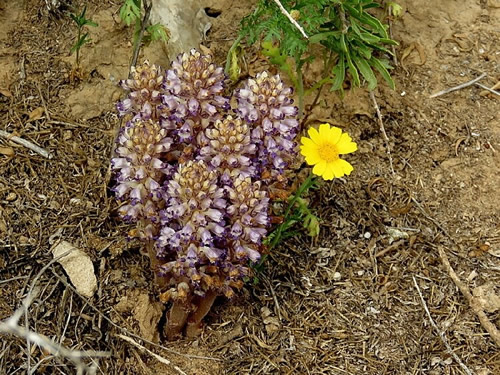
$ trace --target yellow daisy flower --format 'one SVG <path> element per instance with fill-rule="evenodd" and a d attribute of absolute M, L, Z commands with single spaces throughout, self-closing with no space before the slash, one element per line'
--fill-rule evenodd
<path fill-rule="evenodd" d="M 353 168 L 347 161 L 340 159 L 339 155 L 351 153 L 357 150 L 357 145 L 347 133 L 343 133 L 341 129 L 326 123 L 319 126 L 319 131 L 312 127 L 308 129 L 309 137 L 301 137 L 301 153 L 309 165 L 314 165 L 313 174 L 320 176 L 326 180 L 330 180 L 350 174 Z"/>

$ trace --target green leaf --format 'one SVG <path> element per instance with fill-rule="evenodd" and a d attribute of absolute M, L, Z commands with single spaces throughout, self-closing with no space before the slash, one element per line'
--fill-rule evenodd
<path fill-rule="evenodd" d="M 160 40 L 166 42 L 168 41 L 168 35 L 166 30 L 164 26 L 158 23 L 157 24 L 151 25 L 146 28 L 147 38 L 148 41 L 156 41 Z"/>
<path fill-rule="evenodd" d="M 124 4 L 121 7 L 119 13 L 121 20 L 128 26 L 137 19 L 140 19 L 141 15 L 141 13 L 140 2 L 139 2 L 132 0 L 125 0 Z"/>
<path fill-rule="evenodd" d="M 342 33 L 340 39 L 340 44 L 341 50 L 345 53 L 349 52 L 348 51 L 346 42 L 346 38 L 345 34 Z"/>
<path fill-rule="evenodd" d="M 339 31 L 331 31 L 327 32 L 324 32 L 312 35 L 309 38 L 310 43 L 319 43 L 320 41 L 328 39 L 330 37 L 339 37 L 342 33 Z"/>
<path fill-rule="evenodd" d="M 370 65 L 374 67 L 382 76 L 389 86 L 394 90 L 395 88 L 395 84 L 388 70 L 391 66 L 387 63 L 385 63 L 378 59 L 374 57 L 372 57 L 369 61 Z"/>
<path fill-rule="evenodd" d="M 346 55 L 348 70 L 352 77 L 353 81 L 353 86 L 355 86 L 359 87 L 360 85 L 360 81 L 359 74 L 351 59 L 351 58 L 348 52 Z"/>
<path fill-rule="evenodd" d="M 345 3 L 343 3 L 343 7 L 348 10 L 349 14 L 351 15 L 363 23 L 370 26 L 380 34 L 383 38 L 388 38 L 387 31 L 380 21 L 376 18 L 365 12 L 360 12 L 356 9 Z"/>
<path fill-rule="evenodd" d="M 85 20 L 85 25 L 88 26 L 97 27 L 98 25 L 97 23 L 91 20 Z"/>
<path fill-rule="evenodd" d="M 377 85 L 377 80 L 368 62 L 363 57 L 354 55 L 353 58 L 354 62 L 364 78 L 365 78 L 368 83 L 368 90 L 372 91 Z"/>
<path fill-rule="evenodd" d="M 335 67 L 333 68 L 332 73 L 334 75 L 334 79 L 332 84 L 331 91 L 341 90 L 345 79 L 345 57 L 343 53 L 339 54 L 339 58 L 337 63 Z"/>
<path fill-rule="evenodd" d="M 303 222 L 303 227 L 307 230 L 307 234 L 311 237 L 315 237 L 319 235 L 320 231 L 320 226 L 318 218 L 314 215 L 312 214 L 308 214 L 305 218 Z"/>
<path fill-rule="evenodd" d="M 71 13 L 70 16 L 73 21 L 79 26 L 80 26 L 78 16 L 74 15 L 76 14 Z"/>

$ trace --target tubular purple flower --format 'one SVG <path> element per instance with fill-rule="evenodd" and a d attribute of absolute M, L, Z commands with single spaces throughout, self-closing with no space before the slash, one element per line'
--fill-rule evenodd
<path fill-rule="evenodd" d="M 160 154 L 170 149 L 172 141 L 167 135 L 167 130 L 163 129 L 158 122 L 139 120 L 128 122 L 121 132 L 117 140 L 118 144 L 116 151 L 117 156 L 111 160 L 111 164 L 116 173 L 117 184 L 114 189 L 118 199 L 131 201 L 131 204 L 122 206 L 119 211 L 121 215 L 131 221 L 143 219 L 159 221 L 159 213 L 163 203 L 161 196 L 161 185 L 166 167 L 160 159 Z"/>
<path fill-rule="evenodd" d="M 192 49 L 189 54 L 185 53 L 180 55 L 172 62 L 171 69 L 167 70 L 163 89 L 165 93 L 162 98 L 163 103 L 171 113 L 169 118 L 175 118 L 183 124 L 186 117 L 197 118 L 196 124 L 200 125 L 202 129 L 194 129 L 190 126 L 184 129 L 184 138 L 188 138 L 187 134 L 195 138 L 198 131 L 206 128 L 211 121 L 221 117 L 221 113 L 229 109 L 229 99 L 222 96 L 225 77 L 222 67 L 217 67 L 212 61 L 212 57 L 208 55 L 202 55 L 199 51 Z"/>
<path fill-rule="evenodd" d="M 151 118 L 155 120 L 159 119 L 158 108 L 161 104 L 161 92 L 164 79 L 161 68 L 155 64 L 151 65 L 147 60 L 141 65 L 136 67 L 132 67 L 132 78 L 120 81 L 120 86 L 124 89 L 130 92 L 127 98 L 117 104 L 117 109 L 120 115 L 123 116 L 130 113 L 134 115 L 140 114 L 142 118 L 147 119 Z"/>
<path fill-rule="evenodd" d="M 269 222 L 268 215 L 268 211 L 269 199 L 266 192 L 262 188 L 260 182 L 252 182 L 250 178 L 239 178 L 234 181 L 234 187 L 226 187 L 230 204 L 227 211 L 230 215 L 230 219 L 232 223 L 231 234 L 237 241 L 238 248 L 237 253 L 241 258 L 243 250 L 250 260 L 256 259 L 255 251 L 257 251 L 253 244 L 260 244 L 262 239 L 267 233 L 267 227 Z"/>
<path fill-rule="evenodd" d="M 266 72 L 258 73 L 255 79 L 248 79 L 245 83 L 243 88 L 236 91 L 235 95 L 238 101 L 237 113 L 248 122 L 254 125 L 251 135 L 252 141 L 258 145 L 258 161 L 260 165 L 258 169 L 262 171 L 270 169 L 271 178 L 276 178 L 290 162 L 297 153 L 295 143 L 291 141 L 297 136 L 299 124 L 296 118 L 298 111 L 297 107 L 293 106 L 292 89 L 284 85 L 279 75 L 271 76 Z M 272 161 L 278 157 L 279 161 Z"/>
<path fill-rule="evenodd" d="M 255 175 L 255 168 L 251 163 L 251 159 L 255 154 L 256 150 L 256 146 L 251 143 L 250 129 L 248 125 L 239 118 L 234 118 L 229 115 L 223 120 L 217 120 L 212 127 L 205 130 L 205 135 L 209 144 L 201 149 L 199 158 L 204 160 L 213 167 L 221 171 L 224 180 L 235 179 L 239 176 L 248 177 Z"/>

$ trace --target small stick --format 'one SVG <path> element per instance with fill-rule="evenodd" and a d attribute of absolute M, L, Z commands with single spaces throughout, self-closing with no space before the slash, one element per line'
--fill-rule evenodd
<path fill-rule="evenodd" d="M 306 39 L 309 39 L 308 35 L 306 34 L 304 30 L 297 22 L 289 13 L 283 6 L 279 0 L 273 0 L 280 10 L 290 21 L 299 31 Z"/>
<path fill-rule="evenodd" d="M 37 87 L 40 97 L 45 113 L 47 120 L 50 121 L 51 119 L 51 117 L 47 108 L 47 106 L 40 87 L 37 83 Z"/>
<path fill-rule="evenodd" d="M 393 39 L 393 35 L 392 28 L 393 30 L 392 19 L 392 6 L 389 6 L 388 9 L 388 13 L 389 31 L 389 35 L 391 39 Z M 397 53 L 396 55 L 395 47 L 393 44 L 391 47 L 392 54 L 393 52 L 393 57 L 394 65 L 397 66 L 398 64 Z"/>
<path fill-rule="evenodd" d="M 36 145 L 31 142 L 2 130 L 0 130 L 0 137 L 3 137 L 8 140 L 11 140 L 17 143 L 22 145 L 27 148 L 31 150 L 48 159 L 52 159 L 53 157 L 54 156 L 44 149 Z"/>
<path fill-rule="evenodd" d="M 484 329 L 488 332 L 495 343 L 500 349 L 500 333 L 496 327 L 488 318 L 484 312 L 479 301 L 472 295 L 467 285 L 462 282 L 455 272 L 451 266 L 448 258 L 442 247 L 438 247 L 439 254 L 444 267 L 452 280 L 464 296 L 468 302 L 470 306 L 474 312 L 478 317 L 480 322 Z"/>
<path fill-rule="evenodd" d="M 430 95 L 430 98 L 434 98 L 451 92 L 465 88 L 474 84 L 480 80 L 487 76 L 487 75 L 488 74 L 484 73 L 478 77 L 470 81 L 464 83 L 457 86 L 446 89 L 438 92 L 434 94 Z"/>
<path fill-rule="evenodd" d="M 127 336 L 121 334 L 117 334 L 116 336 L 138 348 L 140 350 L 150 355 L 160 362 L 166 365 L 171 366 L 180 374 L 183 375 L 187 375 L 185 372 L 175 365 L 174 365 L 168 360 L 167 359 L 160 356 L 143 346 L 138 343 L 131 338 Z"/>
<path fill-rule="evenodd" d="M 476 81 L 475 85 L 480 87 L 498 96 L 500 96 L 500 92 L 499 92 L 492 88 L 490 88 L 480 83 L 477 83 Z"/>
<path fill-rule="evenodd" d="M 389 159 L 390 167 L 392 174 L 396 174 L 393 167 L 393 163 L 392 159 L 390 146 L 389 141 L 384 125 L 380 109 L 377 102 L 373 91 L 370 91 L 370 96 L 372 100 L 374 108 L 375 108 L 377 115 L 379 126 L 384 138 L 386 144 L 387 152 Z"/>
<path fill-rule="evenodd" d="M 141 27 L 136 43 L 134 46 L 133 56 L 131 62 L 129 69 L 129 79 L 133 78 L 132 77 L 132 68 L 136 66 L 142 41 L 146 27 L 152 8 L 153 4 L 146 1 L 144 1 L 144 15 L 142 20 Z"/>
<path fill-rule="evenodd" d="M 421 303 L 425 311 L 432 326 L 436 331 L 446 347 L 448 354 L 450 354 L 465 372 L 468 375 L 474 375 L 471 371 L 461 360 L 453 350 L 447 340 L 444 332 L 439 329 L 433 319 L 428 308 L 417 282 L 414 276 L 412 276 L 414 284 L 420 297 Z"/>

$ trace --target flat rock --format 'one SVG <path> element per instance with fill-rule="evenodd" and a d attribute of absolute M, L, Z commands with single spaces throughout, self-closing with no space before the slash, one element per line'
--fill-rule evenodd
<path fill-rule="evenodd" d="M 77 248 L 67 241 L 61 241 L 52 248 L 52 253 L 55 259 L 68 252 L 57 261 L 64 269 L 78 293 L 88 298 L 92 297 L 97 289 L 97 280 L 94 271 L 94 266 L 89 256 L 81 250 Z"/>

